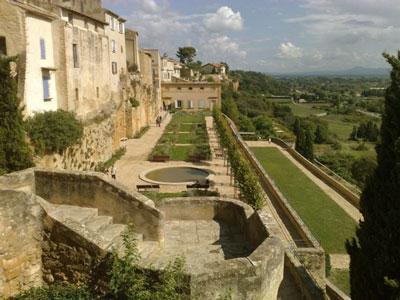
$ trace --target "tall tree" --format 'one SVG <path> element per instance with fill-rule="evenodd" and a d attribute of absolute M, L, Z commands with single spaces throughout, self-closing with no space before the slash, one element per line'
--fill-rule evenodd
<path fill-rule="evenodd" d="M 178 51 L 177 51 L 176 55 L 179 59 L 181 63 L 186 64 L 188 64 L 192 63 L 197 54 L 197 52 L 195 48 L 193 47 L 179 47 Z"/>
<path fill-rule="evenodd" d="M 240 114 L 237 106 L 235 102 L 231 97 L 227 97 L 226 99 L 223 99 L 222 104 L 222 112 L 228 116 L 236 125 L 239 125 L 239 121 Z"/>
<path fill-rule="evenodd" d="M 23 127 L 23 121 L 22 112 L 19 99 L 17 97 L 17 85 L 16 80 L 11 74 L 10 63 L 15 59 L 2 56 L 0 56 L 0 174 L 24 169 L 32 166 L 33 165 L 31 153 L 30 149 L 25 140 L 25 135 Z"/>
<path fill-rule="evenodd" d="M 307 126 L 301 126 L 296 136 L 296 140 L 295 149 L 306 158 L 310 160 L 314 160 L 313 139 L 313 135 L 311 129 Z"/>
<path fill-rule="evenodd" d="M 400 180 L 400 51 L 397 57 L 386 54 L 383 55 L 392 67 L 391 78 L 391 84 L 385 94 L 385 110 L 383 115 L 380 135 L 381 139 L 376 149 L 378 166 L 373 174 L 367 181 L 360 200 L 360 209 L 363 216 L 356 233 L 356 237 L 346 243 L 347 250 L 350 255 L 351 295 L 353 299 L 400 299 L 400 293 Z"/>

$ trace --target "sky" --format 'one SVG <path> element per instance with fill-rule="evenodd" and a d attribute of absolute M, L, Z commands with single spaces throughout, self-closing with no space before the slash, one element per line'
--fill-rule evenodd
<path fill-rule="evenodd" d="M 174 58 L 178 47 L 192 46 L 197 49 L 197 58 L 203 62 L 226 62 L 234 69 L 250 70 L 271 73 L 306 72 L 312 71 L 341 70 L 357 67 L 388 67 L 382 56 L 383 51 L 395 54 L 400 48 L 400 0 L 224 0 L 103 0 L 103 5 L 127 19 L 127 27 L 139 31 L 141 46 L 147 48 L 159 48 L 161 54 L 165 53 Z"/>

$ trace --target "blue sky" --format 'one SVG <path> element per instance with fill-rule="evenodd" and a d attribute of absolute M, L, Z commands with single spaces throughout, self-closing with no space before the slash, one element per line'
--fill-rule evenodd
<path fill-rule="evenodd" d="M 287 72 L 348 69 L 356 66 L 371 67 L 385 67 L 386 65 L 381 55 L 383 51 L 396 52 L 400 47 L 400 0 L 233 0 L 229 1 L 215 0 L 104 0 L 103 5 L 128 19 L 127 26 L 139 31 L 142 47 L 159 48 L 161 52 L 173 57 L 179 46 L 194 46 L 198 51 L 198 58 L 204 62 L 225 61 L 234 68 L 267 72 Z"/>

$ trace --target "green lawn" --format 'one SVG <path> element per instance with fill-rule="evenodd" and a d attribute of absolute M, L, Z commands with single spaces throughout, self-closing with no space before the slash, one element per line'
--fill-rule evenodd
<path fill-rule="evenodd" d="M 324 113 L 326 111 L 319 109 L 314 108 L 312 107 L 316 105 L 314 104 L 300 104 L 290 103 L 292 104 L 288 104 L 291 108 L 294 115 L 301 117 L 305 117 L 318 114 Z"/>
<path fill-rule="evenodd" d="M 170 156 L 171 160 L 178 161 L 183 161 L 187 160 L 187 159 L 192 152 L 194 148 L 194 146 L 173 146 L 170 151 Z"/>
<path fill-rule="evenodd" d="M 350 295 L 350 277 L 349 270 L 348 270 L 331 269 L 328 279 L 334 284 L 341 290 L 348 295 Z"/>
<path fill-rule="evenodd" d="M 346 239 L 354 236 L 356 223 L 349 215 L 344 211 L 310 179 L 276 148 L 252 148 L 252 150 L 262 165 L 275 182 L 281 191 L 311 231 L 314 236 L 328 253 L 346 253 L 344 244 Z"/>
<path fill-rule="evenodd" d="M 155 155 L 169 156 L 171 160 L 180 161 L 188 160 L 189 156 L 192 155 L 200 156 L 206 159 L 210 159 L 210 148 L 209 148 L 205 117 L 207 114 L 203 112 L 190 113 L 186 112 L 178 112 L 173 115 L 172 119 L 165 129 L 165 131 L 157 143 L 149 157 L 150 161 Z M 184 146 L 179 144 L 187 144 Z"/>

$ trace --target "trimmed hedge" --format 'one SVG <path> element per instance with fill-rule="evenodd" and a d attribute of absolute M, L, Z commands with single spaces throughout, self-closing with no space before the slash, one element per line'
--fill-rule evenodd
<path fill-rule="evenodd" d="M 44 154 L 61 153 L 70 146 L 78 143 L 83 135 L 83 124 L 77 119 L 73 113 L 60 110 L 57 111 L 50 111 L 36 114 L 32 117 L 28 118 L 26 122 L 26 130 L 32 144 L 35 148 L 36 153 L 42 155 Z"/>
<path fill-rule="evenodd" d="M 222 146 L 228 150 L 228 158 L 230 162 L 234 177 L 238 183 L 240 192 L 244 197 L 247 203 L 257 210 L 261 208 L 264 204 L 264 200 L 262 196 L 262 190 L 257 177 L 248 161 L 243 154 L 236 141 L 227 121 L 223 116 L 220 110 L 215 109 L 213 115 L 221 141 Z"/>

